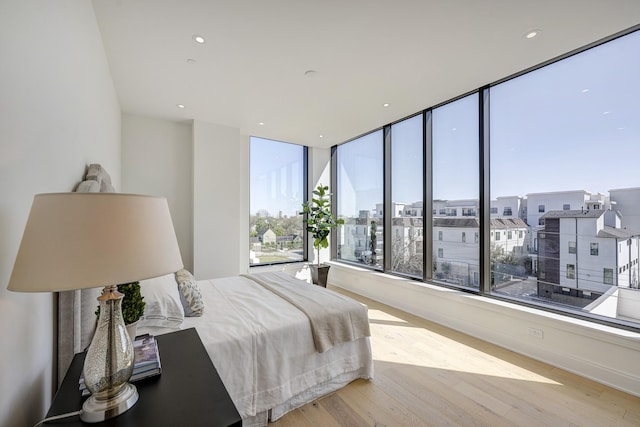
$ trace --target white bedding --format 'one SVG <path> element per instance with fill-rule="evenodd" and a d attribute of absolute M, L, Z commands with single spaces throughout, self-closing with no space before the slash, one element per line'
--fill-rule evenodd
<path fill-rule="evenodd" d="M 185 318 L 181 328 L 196 327 L 206 348 L 242 418 L 245 426 L 267 424 L 267 415 L 272 420 L 276 420 L 287 412 L 337 389 L 358 378 L 373 378 L 373 366 L 369 337 L 339 344 L 322 353 L 316 351 L 309 321 L 305 314 L 283 299 L 249 279 L 240 276 L 198 282 L 204 301 L 205 307 L 203 317 Z M 300 286 L 313 286 L 301 281 Z"/>

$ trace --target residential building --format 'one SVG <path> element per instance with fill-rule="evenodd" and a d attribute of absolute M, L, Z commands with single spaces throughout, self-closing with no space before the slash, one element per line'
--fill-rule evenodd
<path fill-rule="evenodd" d="M 491 201 L 490 210 L 491 218 L 518 218 L 526 220 L 527 211 L 525 210 L 526 206 L 522 197 L 518 196 L 501 196 Z"/>
<path fill-rule="evenodd" d="M 634 231 L 640 231 L 640 188 L 636 187 L 632 188 L 613 189 L 609 190 L 610 202 L 616 207 L 614 208 L 622 213 L 621 220 L 621 227 L 627 229 Z"/>
<path fill-rule="evenodd" d="M 640 256 L 638 252 L 640 235 L 620 228 L 620 214 L 612 210 L 596 209 L 594 210 L 571 210 L 549 211 L 542 217 L 545 221 L 544 227 L 538 231 L 539 247 L 539 273 L 539 296 L 546 296 L 552 293 L 564 293 L 579 297 L 585 296 L 593 300 L 615 287 L 638 288 L 638 260 Z"/>

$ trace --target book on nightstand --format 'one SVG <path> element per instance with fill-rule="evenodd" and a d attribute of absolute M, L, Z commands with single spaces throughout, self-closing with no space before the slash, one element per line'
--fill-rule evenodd
<path fill-rule="evenodd" d="M 133 344 L 134 350 L 134 367 L 132 375 L 129 382 L 133 382 L 161 374 L 161 364 L 157 344 L 154 335 L 147 334 L 136 337 Z M 84 379 L 84 374 L 82 373 L 79 380 L 79 388 L 82 392 L 83 397 L 90 394 L 85 384 Z"/>

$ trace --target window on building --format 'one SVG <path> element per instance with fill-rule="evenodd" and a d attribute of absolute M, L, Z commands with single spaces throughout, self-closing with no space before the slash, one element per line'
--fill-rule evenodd
<path fill-rule="evenodd" d="M 466 242 L 466 232 L 462 232 L 461 236 L 461 240 L 463 243 Z"/>
<path fill-rule="evenodd" d="M 518 238 L 522 239 L 524 234 L 522 230 L 518 231 Z"/>
<path fill-rule="evenodd" d="M 498 241 L 501 239 L 501 232 L 497 231 L 495 233 L 495 240 Z"/>
<path fill-rule="evenodd" d="M 383 234 L 384 218 L 381 214 L 375 218 L 370 212 L 377 212 L 376 206 L 383 203 L 384 177 L 383 169 L 384 165 L 383 132 L 379 130 L 338 146 L 336 152 L 336 177 L 337 181 L 336 192 L 337 202 L 336 206 L 338 217 L 343 219 L 345 223 L 337 228 L 337 258 L 343 260 L 354 262 L 377 269 L 383 268 Z M 359 226 L 364 229 L 363 235 L 355 235 L 354 230 Z"/>
<path fill-rule="evenodd" d="M 538 206 L 538 212 L 540 213 L 544 213 L 545 211 L 545 205 L 543 204 L 539 205 Z"/>
<path fill-rule="evenodd" d="M 477 244 L 479 243 L 479 234 L 480 233 L 476 232 L 474 234 L 474 243 Z"/>
<path fill-rule="evenodd" d="M 609 268 L 603 268 L 603 283 L 608 285 L 612 285 L 614 284 L 613 277 L 613 269 Z"/>
<path fill-rule="evenodd" d="M 507 239 L 510 240 L 512 239 L 512 231 L 507 231 Z"/>
<path fill-rule="evenodd" d="M 498 208 L 496 207 L 491 207 L 490 209 L 490 213 L 493 214 L 498 214 Z"/>
<path fill-rule="evenodd" d="M 570 210 L 570 204 L 563 204 L 563 210 Z"/>
<path fill-rule="evenodd" d="M 539 218 L 538 221 L 538 225 L 543 226 L 545 225 L 545 219 L 543 218 Z"/>
<path fill-rule="evenodd" d="M 569 279 L 575 279 L 575 265 L 571 264 L 567 264 L 566 267 L 566 278 Z"/>
<path fill-rule="evenodd" d="M 599 243 L 592 243 L 594 242 L 590 243 L 590 254 L 596 256 L 600 255 L 599 254 Z"/>
<path fill-rule="evenodd" d="M 304 201 L 307 183 L 305 174 L 307 157 L 306 147 L 298 145 L 254 137 L 250 137 L 250 220 L 249 241 L 250 265 L 259 265 L 303 261 L 305 254 L 304 249 L 307 234 L 304 229 L 303 218 L 299 213 Z"/>
<path fill-rule="evenodd" d="M 512 216 L 512 208 L 510 207 L 505 207 L 503 210 L 503 216 Z"/>
<path fill-rule="evenodd" d="M 438 248 L 438 258 L 443 258 L 444 251 L 443 248 Z"/>
<path fill-rule="evenodd" d="M 443 240 L 443 233 L 442 231 L 438 231 L 438 240 L 441 241 Z"/>
<path fill-rule="evenodd" d="M 440 215 L 446 215 L 446 211 L 447 213 L 446 209 L 440 209 L 439 212 Z"/>
<path fill-rule="evenodd" d="M 423 194 L 423 181 L 415 178 L 423 175 L 423 124 L 422 115 L 418 115 L 391 126 L 391 186 L 391 197 L 392 203 L 398 203 L 402 201 L 417 202 L 422 202 Z M 422 233 L 422 221 L 418 226 L 414 222 L 392 221 L 392 227 L 399 231 L 401 227 L 404 231 L 391 242 L 391 271 L 419 278 L 423 278 L 423 249 L 415 250 L 423 244 Z"/>
<path fill-rule="evenodd" d="M 571 254 L 576 254 L 576 242 L 574 241 L 569 241 L 568 244 L 568 253 Z"/>

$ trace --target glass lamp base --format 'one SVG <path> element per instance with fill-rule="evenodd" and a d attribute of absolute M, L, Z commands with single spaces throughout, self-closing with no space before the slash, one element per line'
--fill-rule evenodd
<path fill-rule="evenodd" d="M 136 387 L 130 383 L 126 383 L 116 395 L 107 399 L 102 399 L 93 395 L 86 400 L 82 406 L 83 411 L 80 416 L 81 420 L 88 423 L 100 422 L 116 416 L 122 414 L 135 405 L 138 399 L 138 393 Z"/>

